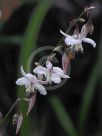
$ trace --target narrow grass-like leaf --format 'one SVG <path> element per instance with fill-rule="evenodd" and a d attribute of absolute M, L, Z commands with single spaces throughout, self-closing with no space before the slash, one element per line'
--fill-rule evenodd
<path fill-rule="evenodd" d="M 69 136 L 78 136 L 78 134 L 74 126 L 70 117 L 64 108 L 62 104 L 59 99 L 55 96 L 54 96 L 50 98 L 50 100 L 52 107 L 54 110 L 60 123 L 65 131 L 68 135 Z"/>
<path fill-rule="evenodd" d="M 38 3 L 32 14 L 31 18 L 28 25 L 26 32 L 24 36 L 24 39 L 22 43 L 22 47 L 21 52 L 19 65 L 23 65 L 24 69 L 26 69 L 26 67 L 27 61 L 34 48 L 36 47 L 37 39 L 40 28 L 44 18 L 48 10 L 52 4 L 51 5 L 52 1 L 50 2 L 47 0 L 41 0 L 43 1 L 38 1 Z M 30 122 L 28 118 L 29 117 L 24 116 L 24 122 L 22 126 L 21 132 L 21 136 L 26 136 L 30 135 Z M 26 112 L 25 111 L 27 108 L 27 104 L 26 106 L 23 102 L 22 106 L 23 108 L 22 112 Z M 20 87 L 18 90 L 18 96 L 21 91 L 22 93 L 22 89 Z"/>
<path fill-rule="evenodd" d="M 38 3 L 38 4 L 35 10 L 33 11 L 32 16 L 27 29 L 26 33 L 24 37 L 24 40 L 22 44 L 23 45 L 22 48 L 20 60 L 20 64 L 22 64 L 25 70 L 27 62 L 27 61 L 34 48 L 36 48 L 37 45 L 36 44 L 40 28 L 44 18 L 48 10 L 52 4 L 53 3 L 47 0 L 42 0 L 42 1 L 40 0 Z"/>
<path fill-rule="evenodd" d="M 86 87 L 85 92 L 81 106 L 79 117 L 79 119 L 80 131 L 82 132 L 84 128 L 85 122 L 86 121 L 89 109 L 90 108 L 93 96 L 94 95 L 95 87 L 99 78 L 102 74 L 101 69 L 102 71 L 102 59 L 101 61 L 102 57 L 102 35 L 101 33 L 100 41 L 99 46 L 100 44 L 99 49 L 99 54 L 97 58 L 98 58 L 96 62 L 97 62 L 94 67 L 91 74 Z"/>
<path fill-rule="evenodd" d="M 95 88 L 97 81 L 98 77 L 99 69 L 97 65 L 98 64 L 96 64 L 92 72 L 88 81 L 87 88 L 86 86 L 85 92 L 81 106 L 79 117 L 79 119 L 80 131 L 82 131 L 84 127 L 86 119 L 87 119 L 88 112 L 91 105 L 92 99 L 94 94 Z"/>

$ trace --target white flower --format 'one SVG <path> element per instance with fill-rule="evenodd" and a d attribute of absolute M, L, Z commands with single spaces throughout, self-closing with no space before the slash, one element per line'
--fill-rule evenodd
<path fill-rule="evenodd" d="M 48 82 L 52 83 L 50 82 L 59 83 L 61 82 L 61 78 L 69 78 L 69 76 L 64 74 L 64 72 L 61 68 L 57 67 L 53 67 L 51 62 L 49 61 L 47 61 L 46 64 L 46 68 L 41 66 L 36 67 L 33 71 L 35 73 L 39 75 L 40 74 L 41 76 L 41 74 L 45 75 L 47 82 Z"/>
<path fill-rule="evenodd" d="M 86 38 L 84 35 L 83 37 L 81 33 L 80 33 L 77 35 L 73 35 L 71 36 L 65 33 L 61 30 L 60 29 L 60 33 L 65 36 L 65 42 L 67 46 L 71 46 L 71 48 L 76 45 L 81 45 L 83 41 L 84 42 L 91 44 L 94 48 L 96 47 L 96 43 L 91 39 L 90 38 Z"/>
<path fill-rule="evenodd" d="M 39 80 L 33 75 L 29 73 L 25 73 L 22 66 L 21 67 L 21 73 L 23 76 L 23 77 L 18 79 L 16 82 L 17 85 L 25 85 L 26 89 L 26 92 L 34 92 L 35 90 L 34 89 L 38 90 L 40 93 L 40 94 L 45 95 L 47 94 L 45 87 L 39 83 Z"/>

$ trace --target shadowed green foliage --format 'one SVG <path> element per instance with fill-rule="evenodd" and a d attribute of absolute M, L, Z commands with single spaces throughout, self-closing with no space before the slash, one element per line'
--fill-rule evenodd
<path fill-rule="evenodd" d="M 54 96 L 52 97 L 51 97 L 50 101 L 53 108 L 55 112 L 60 123 L 65 131 L 68 135 L 69 136 L 78 136 L 78 134 L 74 126 L 70 117 L 64 108 L 62 104 L 59 99 L 55 96 Z"/>
<path fill-rule="evenodd" d="M 95 90 L 96 85 L 99 79 L 102 75 L 102 71 L 101 73 L 102 67 L 102 59 L 101 61 L 102 57 L 102 35 L 101 33 L 99 45 L 99 49 L 97 58 L 96 63 L 89 78 L 85 91 L 82 102 L 80 111 L 79 118 L 80 131 L 84 131 L 83 130 L 85 123 L 85 122 L 87 118 L 88 113 L 90 109 L 91 104 Z M 101 78 L 100 80 L 102 80 Z"/>
<path fill-rule="evenodd" d="M 18 36 L 0 36 L 0 43 L 9 44 L 21 44 L 22 40 L 22 38 Z"/>
<path fill-rule="evenodd" d="M 99 75 L 98 76 L 99 71 L 99 67 L 96 65 L 98 64 L 96 64 L 91 74 L 86 87 L 82 102 L 79 116 L 79 120 L 80 130 L 82 131 L 84 127 L 86 119 L 87 119 L 87 117 L 91 104 L 95 90 L 96 85 Z"/>

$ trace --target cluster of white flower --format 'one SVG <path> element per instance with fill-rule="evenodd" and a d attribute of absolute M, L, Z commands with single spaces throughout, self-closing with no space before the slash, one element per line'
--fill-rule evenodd
<path fill-rule="evenodd" d="M 30 73 L 25 73 L 22 66 L 21 67 L 21 73 L 23 76 L 23 77 L 18 79 L 16 82 L 17 85 L 25 85 L 26 89 L 26 92 L 32 92 L 36 93 L 36 89 L 37 90 L 41 93 L 39 94 L 46 95 L 47 93 L 47 92 L 44 86 L 44 84 L 50 84 L 54 83 L 57 84 L 61 82 L 61 78 L 69 78 L 69 77 L 66 73 L 67 68 L 68 64 L 70 61 L 69 57 L 67 57 L 69 54 L 74 52 L 75 55 L 75 52 L 83 52 L 82 42 L 85 42 L 91 44 L 94 48 L 96 47 L 96 43 L 91 39 L 86 37 L 88 33 L 92 33 L 93 31 L 93 27 L 92 23 L 88 22 L 87 23 L 83 25 L 80 33 L 79 34 L 79 30 L 78 26 L 75 30 L 73 35 L 71 36 L 65 33 L 61 30 L 60 31 L 61 34 L 65 36 L 64 45 L 65 47 L 66 45 L 69 50 L 70 48 L 70 52 L 67 53 L 62 56 L 62 69 L 58 67 L 54 67 L 50 60 L 47 60 L 46 63 L 46 68 L 42 66 L 41 65 L 36 67 L 33 71 L 36 74 L 34 75 Z M 40 80 L 36 77 L 40 77 L 38 76 L 43 77 L 44 75 L 44 78 L 40 78 Z M 59 47 L 55 48 L 58 49 L 58 48 Z M 44 79 L 46 80 L 43 80 Z"/>
<path fill-rule="evenodd" d="M 39 94 L 45 95 L 47 94 L 46 90 L 44 86 L 41 84 L 51 84 L 52 82 L 55 83 L 59 83 L 61 82 L 61 78 L 69 78 L 69 76 L 63 73 L 65 72 L 60 68 L 58 67 L 53 67 L 52 63 L 50 61 L 46 61 L 46 68 L 42 66 L 39 66 L 34 69 L 33 72 L 38 75 L 44 75 L 46 79 L 45 81 L 41 80 L 40 80 L 35 76 L 33 74 L 29 73 L 26 74 L 24 71 L 22 65 L 21 68 L 21 73 L 23 76 L 23 77 L 18 79 L 16 82 L 17 85 L 25 85 L 26 89 L 26 92 L 35 92 L 37 90 L 41 93 Z"/>
<path fill-rule="evenodd" d="M 66 45 L 70 47 L 70 48 L 75 50 L 76 51 L 82 51 L 83 52 L 82 42 L 83 42 L 91 44 L 94 48 L 96 47 L 96 43 L 91 39 L 90 38 L 86 38 L 86 37 L 89 32 L 92 33 L 93 32 L 93 28 L 92 24 L 89 24 L 89 22 L 85 24 L 84 24 L 82 28 L 80 33 L 79 34 L 79 30 L 80 29 L 76 28 L 73 35 L 71 36 L 65 33 L 61 30 L 60 29 L 60 33 L 64 36 L 65 36 L 65 41 Z"/>

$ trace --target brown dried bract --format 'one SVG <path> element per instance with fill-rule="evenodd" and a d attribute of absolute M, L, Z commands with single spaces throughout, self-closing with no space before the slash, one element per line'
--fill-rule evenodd
<path fill-rule="evenodd" d="M 74 29 L 73 37 L 74 36 L 78 36 L 79 34 L 79 28 L 77 24 L 75 31 Z"/>
<path fill-rule="evenodd" d="M 91 15 L 92 11 L 96 8 L 94 6 L 90 6 L 90 7 L 87 6 L 84 11 L 86 12 L 87 16 L 87 17 Z"/>
<path fill-rule="evenodd" d="M 21 111 L 20 115 L 18 115 L 17 125 L 16 129 L 16 133 L 17 135 L 21 127 L 23 120 L 23 115 Z"/>
<path fill-rule="evenodd" d="M 12 124 L 15 125 L 17 124 L 18 119 L 18 115 L 16 114 L 14 114 L 13 117 Z"/>
<path fill-rule="evenodd" d="M 62 65 L 64 73 L 66 74 L 66 73 L 68 66 L 69 65 L 71 60 L 74 59 L 75 53 L 74 51 L 68 50 L 67 51 L 67 56 L 66 53 L 63 54 L 62 59 Z"/>
<path fill-rule="evenodd" d="M 86 37 L 88 33 L 92 34 L 94 30 L 94 27 L 91 21 L 88 21 L 87 23 L 83 25 L 81 30 L 80 37 Z"/>
<path fill-rule="evenodd" d="M 36 94 L 32 96 L 31 97 L 29 100 L 29 105 L 28 109 L 27 114 L 28 115 L 32 109 L 35 103 L 36 99 Z"/>

